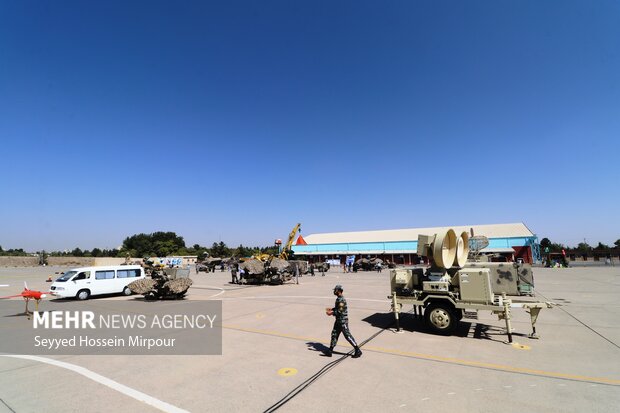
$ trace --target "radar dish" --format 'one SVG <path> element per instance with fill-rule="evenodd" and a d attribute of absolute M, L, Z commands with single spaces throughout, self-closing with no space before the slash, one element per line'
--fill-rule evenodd
<path fill-rule="evenodd" d="M 470 238 L 469 239 L 469 247 L 470 251 L 474 254 L 478 254 L 481 250 L 485 248 L 489 245 L 489 241 L 487 237 L 485 236 L 474 236 Z"/>

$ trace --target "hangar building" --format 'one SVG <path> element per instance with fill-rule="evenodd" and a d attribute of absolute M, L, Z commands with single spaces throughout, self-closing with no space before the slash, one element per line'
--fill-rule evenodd
<path fill-rule="evenodd" d="M 411 265 L 419 263 L 421 258 L 416 255 L 418 234 L 431 235 L 453 228 L 459 234 L 464 231 L 471 233 L 472 228 L 475 235 L 486 236 L 489 240 L 489 245 L 480 252 L 500 256 L 509 261 L 515 261 L 520 259 L 527 263 L 540 262 L 539 246 L 537 237 L 524 223 L 510 223 L 508 224 L 479 225 L 443 227 L 403 229 L 314 234 L 300 237 L 292 248 L 296 256 L 304 258 L 312 262 L 324 261 L 328 260 L 332 262 L 339 261 L 342 265 L 348 256 L 356 255 L 355 259 L 362 258 L 377 258 L 403 265 Z"/>

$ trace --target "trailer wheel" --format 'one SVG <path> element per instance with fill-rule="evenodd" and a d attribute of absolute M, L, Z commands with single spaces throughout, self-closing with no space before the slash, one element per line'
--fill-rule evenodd
<path fill-rule="evenodd" d="M 425 310 L 424 314 L 425 320 L 429 328 L 435 333 L 443 335 L 448 335 L 452 333 L 456 327 L 458 320 L 454 310 L 450 304 L 439 302 L 431 303 Z"/>

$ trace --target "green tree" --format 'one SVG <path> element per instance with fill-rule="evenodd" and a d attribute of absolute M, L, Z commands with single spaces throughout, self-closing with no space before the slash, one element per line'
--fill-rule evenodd
<path fill-rule="evenodd" d="M 102 250 L 101 250 L 98 248 L 93 248 L 92 252 L 91 250 L 91 255 L 94 257 L 98 257 L 103 256 L 102 254 Z"/>
<path fill-rule="evenodd" d="M 544 249 L 545 247 L 549 247 L 551 245 L 551 241 L 547 238 L 546 237 L 542 239 L 540 243 L 540 247 Z"/>
<path fill-rule="evenodd" d="M 616 248 L 620 248 L 620 239 L 619 239 L 615 241 L 614 244 Z M 1 251 L 1 246 L 0 249 Z"/>
<path fill-rule="evenodd" d="M 564 244 L 558 243 L 551 243 L 550 247 L 550 251 L 553 252 L 561 252 L 561 251 L 566 249 L 566 247 Z"/>
<path fill-rule="evenodd" d="M 231 251 L 230 249 L 224 242 L 220 241 L 218 245 L 218 243 L 214 242 L 212 246 L 209 250 L 209 254 L 213 257 L 226 257 L 231 255 Z"/>
<path fill-rule="evenodd" d="M 178 248 L 173 240 L 158 240 L 160 241 L 155 241 L 152 247 L 152 250 L 156 256 L 162 257 L 174 255 L 177 255 Z"/>
<path fill-rule="evenodd" d="M 606 251 L 610 249 L 611 248 L 607 245 L 600 242 L 599 242 L 597 246 L 593 248 L 595 249 L 593 250 L 602 251 Z"/>
<path fill-rule="evenodd" d="M 253 254 L 252 253 L 251 249 L 246 247 L 241 244 L 235 249 L 234 254 L 234 255 L 241 258 L 242 257 L 249 257 Z"/>
<path fill-rule="evenodd" d="M 76 249 L 72 250 L 71 255 L 75 257 L 82 257 L 84 255 L 82 250 L 79 248 L 74 248 Z"/>
<path fill-rule="evenodd" d="M 158 242 L 162 242 L 166 243 L 171 246 L 174 250 L 174 254 L 176 254 L 176 251 L 182 248 L 186 247 L 183 237 L 177 236 L 177 234 L 173 232 L 155 232 L 151 235 L 151 239 L 154 243 Z"/>
<path fill-rule="evenodd" d="M 128 253 L 133 257 L 154 256 L 161 256 L 178 255 L 179 251 L 186 248 L 183 238 L 172 232 L 157 232 L 150 234 L 137 234 L 126 238 L 123 242 L 122 250 L 120 251 L 121 255 Z"/>
<path fill-rule="evenodd" d="M 28 256 L 29 254 L 24 251 L 24 250 L 20 248 L 18 249 L 10 249 L 2 251 L 1 254 L 5 256 Z"/>
<path fill-rule="evenodd" d="M 578 244 L 577 249 L 578 250 L 583 253 L 587 253 L 591 251 L 592 249 L 592 247 L 588 244 L 586 242 L 582 242 Z"/>
<path fill-rule="evenodd" d="M 276 246 L 271 246 L 267 247 L 264 247 L 260 248 L 260 252 L 263 253 L 270 254 L 276 256 L 279 254 L 279 248 Z"/>
<path fill-rule="evenodd" d="M 122 251 L 125 252 L 130 252 L 131 255 L 135 257 L 136 256 L 153 255 L 151 250 L 152 248 L 152 242 L 149 234 L 140 233 L 126 238 L 123 242 Z"/>

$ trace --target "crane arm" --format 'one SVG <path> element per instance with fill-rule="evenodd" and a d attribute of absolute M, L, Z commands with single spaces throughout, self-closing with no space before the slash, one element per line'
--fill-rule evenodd
<path fill-rule="evenodd" d="M 299 224 L 298 222 L 289 235 L 287 242 L 279 256 L 280 258 L 284 259 L 288 259 L 288 255 L 287 251 L 291 249 L 295 236 L 299 230 L 301 225 L 300 222 Z"/>

